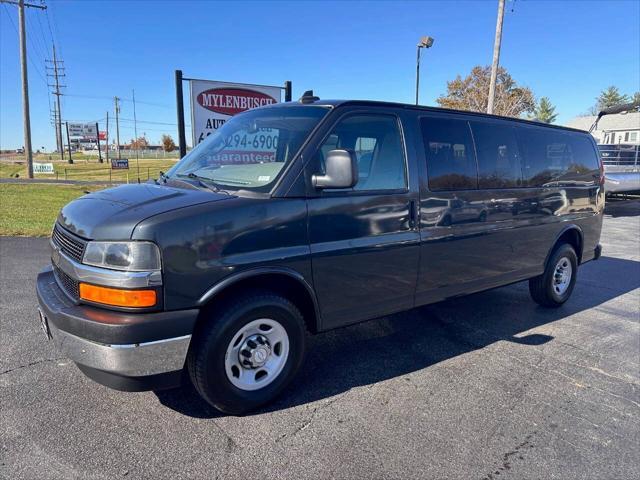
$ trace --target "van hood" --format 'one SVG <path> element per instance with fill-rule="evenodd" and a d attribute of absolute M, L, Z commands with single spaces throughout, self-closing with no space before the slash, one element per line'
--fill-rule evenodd
<path fill-rule="evenodd" d="M 58 222 L 67 229 L 81 237 L 93 240 L 123 240 L 130 239 L 135 226 L 142 221 L 157 214 L 204 203 L 219 201 L 233 197 L 227 194 L 215 193 L 194 188 L 182 188 L 148 183 L 124 185 L 88 194 L 73 201 L 63 207 L 58 216 Z"/>

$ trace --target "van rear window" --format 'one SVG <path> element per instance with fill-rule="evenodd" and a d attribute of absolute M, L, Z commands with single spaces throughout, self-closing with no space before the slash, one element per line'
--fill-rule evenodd
<path fill-rule="evenodd" d="M 477 168 L 472 139 L 467 121 L 461 120 L 426 117 L 421 119 L 421 127 L 426 153 L 429 188 L 432 191 L 445 191 L 477 189 Z"/>
<path fill-rule="evenodd" d="M 523 185 L 531 187 L 536 187 L 560 184 L 571 185 L 590 185 L 596 182 L 599 167 L 597 155 L 591 141 L 585 135 L 568 132 L 545 131 L 541 129 L 527 128 L 521 128 L 518 133 L 522 152 Z"/>

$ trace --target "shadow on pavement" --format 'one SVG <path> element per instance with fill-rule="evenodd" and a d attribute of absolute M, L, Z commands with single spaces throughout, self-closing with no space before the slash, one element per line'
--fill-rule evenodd
<path fill-rule="evenodd" d="M 607 198 L 605 206 L 605 214 L 614 218 L 638 216 L 640 215 L 640 199 L 634 198 L 635 199 L 615 198 Z"/>
<path fill-rule="evenodd" d="M 339 329 L 309 338 L 307 359 L 297 378 L 277 401 L 254 414 L 284 409 L 333 396 L 355 387 L 372 384 L 413 372 L 474 350 L 483 348 L 498 341 L 507 341 L 529 346 L 539 345 L 552 341 L 554 337 L 538 334 L 518 335 L 533 328 L 556 321 L 594 307 L 640 287 L 640 262 L 603 256 L 600 260 L 585 265 L 589 272 L 581 270 L 583 281 L 579 278 L 572 298 L 559 309 L 546 309 L 538 306 L 529 299 L 526 282 L 472 295 L 461 299 L 454 299 L 391 316 Z M 199 398 L 192 385 L 188 385 L 182 389 L 155 392 L 162 404 L 184 415 L 200 418 L 212 418 L 222 415 Z M 599 279 L 608 277 L 614 271 L 617 282 L 603 285 Z"/>

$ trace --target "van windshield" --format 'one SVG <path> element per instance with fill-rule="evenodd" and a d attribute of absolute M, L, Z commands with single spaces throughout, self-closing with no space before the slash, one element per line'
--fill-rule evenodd
<path fill-rule="evenodd" d="M 252 110 L 234 116 L 190 152 L 167 173 L 167 178 L 192 178 L 225 190 L 248 190 L 268 192 L 285 168 L 292 160 L 309 134 L 330 109 L 326 107 L 314 106 L 279 107 Z"/>

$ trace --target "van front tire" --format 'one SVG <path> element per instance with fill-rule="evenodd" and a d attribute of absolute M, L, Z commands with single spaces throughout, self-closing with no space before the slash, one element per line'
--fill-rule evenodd
<path fill-rule="evenodd" d="M 229 301 L 217 312 L 214 306 L 211 318 L 203 319 L 206 323 L 195 335 L 187 360 L 187 367 L 191 381 L 202 398 L 217 409 L 227 414 L 238 415 L 246 413 L 270 402 L 282 392 L 294 377 L 302 363 L 305 352 L 305 330 L 303 317 L 294 304 L 284 297 L 268 292 L 253 292 L 248 295 Z"/>
<path fill-rule="evenodd" d="M 578 265 L 576 252 L 572 246 L 568 244 L 562 244 L 556 247 L 548 260 L 544 273 L 529 280 L 529 289 L 532 299 L 537 303 L 542 306 L 550 308 L 555 308 L 559 307 L 566 302 L 571 295 L 577 278 L 577 269 Z"/>

